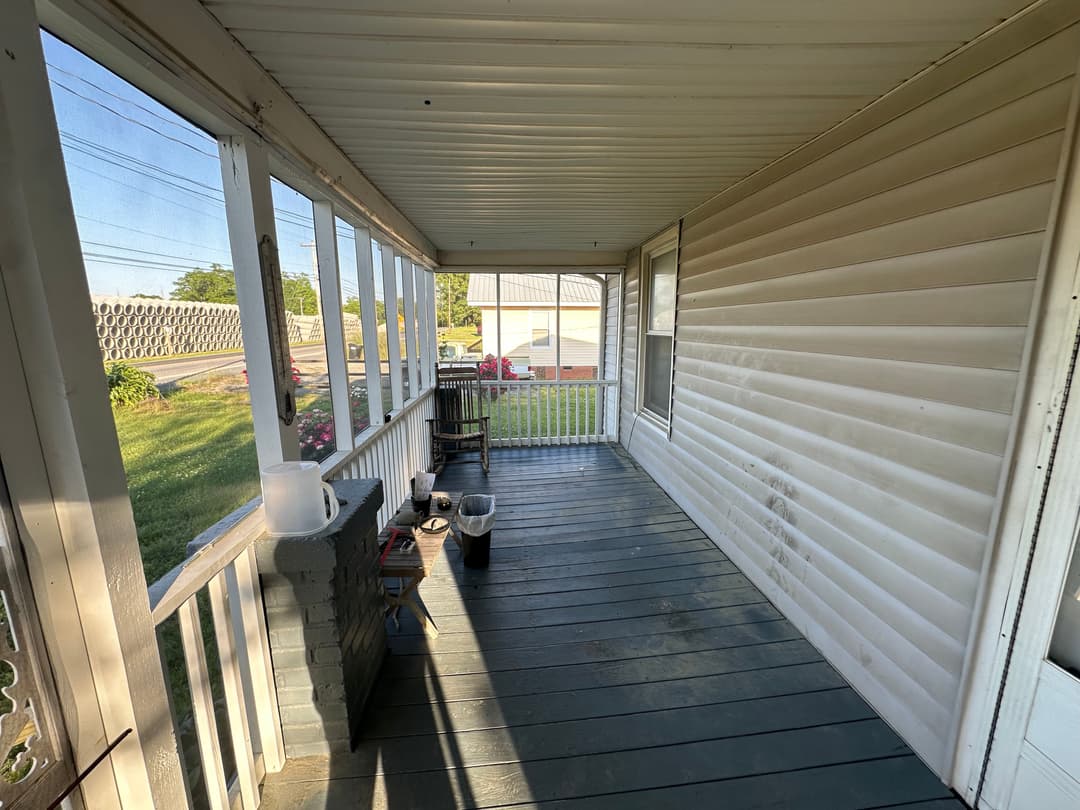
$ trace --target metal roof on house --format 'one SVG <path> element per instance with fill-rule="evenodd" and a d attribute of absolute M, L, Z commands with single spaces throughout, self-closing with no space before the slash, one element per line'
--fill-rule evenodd
<path fill-rule="evenodd" d="M 501 274 L 501 295 L 499 299 L 504 306 L 556 306 L 556 276 L 551 274 L 507 274 Z M 559 300 L 563 306 L 586 307 L 599 307 L 601 294 L 599 283 L 573 275 L 563 275 Z M 466 302 L 471 306 L 495 306 L 497 302 L 496 289 L 496 273 L 475 273 L 470 275 Z"/>

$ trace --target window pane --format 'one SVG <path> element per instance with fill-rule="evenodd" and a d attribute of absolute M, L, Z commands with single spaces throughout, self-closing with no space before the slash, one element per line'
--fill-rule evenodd
<path fill-rule="evenodd" d="M 563 274 L 561 278 L 559 323 L 560 369 L 560 380 L 597 380 L 600 352 L 600 323 L 602 288 L 597 281 L 575 274 Z"/>
<path fill-rule="evenodd" d="M 405 319 L 403 279 L 403 265 L 401 257 L 395 257 L 395 278 L 398 326 L 398 338 L 400 349 L 401 364 L 400 373 L 402 381 L 403 401 L 407 401 L 411 397 L 410 386 L 410 380 L 408 372 L 408 349 L 405 325 Z"/>
<path fill-rule="evenodd" d="M 503 365 L 518 379 L 556 380 L 556 276 L 552 274 L 528 274 L 504 273 L 498 275 L 501 307 L 501 349 L 507 363 Z M 485 292 L 475 297 L 483 315 L 483 335 L 485 356 L 496 353 L 497 320 L 495 316 L 494 277 L 489 274 L 474 274 L 471 287 Z"/>
<path fill-rule="evenodd" d="M 1051 661 L 1080 678 L 1080 543 L 1077 543 L 1068 572 L 1051 643 L 1049 657 Z"/>
<path fill-rule="evenodd" d="M 418 378 L 418 383 L 422 384 L 423 379 L 421 346 L 423 342 L 423 337 L 421 333 L 422 309 L 425 305 L 423 289 L 425 283 L 424 272 L 422 268 L 409 262 L 408 267 L 413 274 L 414 314 L 415 329 L 414 333 L 416 340 L 415 356 L 417 360 Z"/>
<path fill-rule="evenodd" d="M 672 337 L 663 335 L 645 335 L 644 378 L 644 408 L 665 419 L 669 417 L 670 398 Z"/>
<path fill-rule="evenodd" d="M 529 315 L 531 338 L 531 348 L 551 348 L 551 333 L 553 329 L 552 318 L 552 312 L 547 310 L 530 310 Z"/>
<path fill-rule="evenodd" d="M 439 273 L 435 275 L 435 294 L 438 355 L 437 361 L 442 364 L 467 362 L 476 363 L 489 354 L 493 356 L 497 353 L 495 317 L 496 307 L 494 274 L 461 274 Z M 488 282 L 483 279 L 485 275 L 490 277 Z"/>
<path fill-rule="evenodd" d="M 259 494 L 259 475 L 221 179 L 221 168 L 215 139 L 100 65 L 49 34 L 41 36 L 90 294 L 98 335 L 146 579 L 153 584 L 186 558 L 187 542 Z M 189 713 L 191 703 L 176 622 L 170 619 L 157 629 L 182 753 L 198 750 Z M 222 697 L 216 649 L 207 649 L 214 698 Z M 226 771 L 232 772 L 227 720 L 221 716 L 219 726 Z M 187 773 L 195 802 L 206 800 L 197 765 Z"/>
<path fill-rule="evenodd" d="M 272 177 L 271 184 L 283 295 L 287 319 L 293 376 L 297 383 L 297 413 L 296 422 L 302 460 L 322 461 L 336 450 L 335 431 L 330 393 L 325 336 L 320 308 L 318 270 L 315 242 L 312 200 Z"/>
<path fill-rule="evenodd" d="M 41 34 L 103 359 L 109 369 L 116 421 L 147 581 L 154 582 L 185 558 L 186 542 L 259 493 L 259 480 L 239 320 L 216 140 L 61 40 Z"/>
<path fill-rule="evenodd" d="M 355 235 L 352 226 L 340 219 L 335 219 L 335 227 L 338 250 L 339 274 L 341 289 L 343 328 L 352 428 L 355 435 L 370 426 L 367 384 L 363 350 L 362 314 L 360 307 Z"/>
<path fill-rule="evenodd" d="M 676 273 L 675 250 L 671 250 L 660 255 L 652 257 L 650 261 L 650 280 L 648 331 L 670 332 L 674 331 Z"/>
<path fill-rule="evenodd" d="M 377 332 L 378 338 L 378 350 L 380 361 L 381 391 L 384 413 L 389 413 L 393 408 L 392 394 L 390 376 L 393 371 L 390 367 L 389 360 L 387 338 L 388 333 L 382 267 L 382 246 L 372 239 L 371 246 L 373 261 L 373 270 L 376 302 L 375 303 Z"/>

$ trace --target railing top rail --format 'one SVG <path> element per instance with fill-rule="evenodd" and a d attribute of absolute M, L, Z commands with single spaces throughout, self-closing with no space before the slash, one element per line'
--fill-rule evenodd
<path fill-rule="evenodd" d="M 151 614 L 155 625 L 159 625 L 171 616 L 185 601 L 204 587 L 215 576 L 238 557 L 252 543 L 262 534 L 265 528 L 265 520 L 260 498 L 256 498 L 229 515 L 202 534 L 200 538 L 216 534 L 194 553 L 149 587 Z"/>
<path fill-rule="evenodd" d="M 604 379 L 598 380 L 594 379 L 576 380 L 504 380 L 482 379 L 481 385 L 487 387 L 542 386 L 611 386 L 616 385 L 619 381 Z"/>
<path fill-rule="evenodd" d="M 195 538 L 193 542 L 202 546 L 148 588 L 152 619 L 157 626 L 170 617 L 186 600 L 206 586 L 212 578 L 222 571 L 265 531 L 265 520 L 260 498 L 255 498 L 222 519 Z M 432 390 L 428 389 L 403 407 L 391 422 L 373 427 L 362 434 L 362 442 L 350 452 L 341 454 L 341 458 L 332 458 L 332 464 L 322 469 L 323 479 L 330 479 L 363 453 L 385 432 L 401 424 L 400 416 L 410 412 L 432 396 Z"/>

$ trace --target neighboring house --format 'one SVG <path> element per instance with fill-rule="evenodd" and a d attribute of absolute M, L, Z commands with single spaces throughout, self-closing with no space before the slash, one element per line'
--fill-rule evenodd
<path fill-rule="evenodd" d="M 560 379 L 596 379 L 599 364 L 601 287 L 598 283 L 576 276 L 563 276 L 558 296 L 561 318 L 556 315 L 557 275 L 523 275 L 501 274 L 501 289 L 498 303 L 501 307 L 501 324 L 497 315 L 496 274 L 475 273 L 470 276 L 467 297 L 467 304 L 482 309 L 483 356 L 499 354 L 498 336 L 501 328 L 501 351 L 511 362 L 519 377 L 551 380 L 556 378 L 556 365 L 562 365 Z"/>

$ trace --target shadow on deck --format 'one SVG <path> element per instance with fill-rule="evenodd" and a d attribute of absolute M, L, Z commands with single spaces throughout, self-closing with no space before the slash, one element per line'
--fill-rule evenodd
<path fill-rule="evenodd" d="M 401 810 L 476 807 L 553 807 L 589 810 L 696 806 L 734 808 L 908 808 L 928 810 L 963 807 L 809 644 L 640 468 L 616 446 L 494 450 L 491 474 L 485 478 L 477 464 L 449 466 L 438 481 L 440 489 L 494 493 L 498 510 L 490 570 L 464 570 L 457 546 L 448 543 L 437 571 L 420 590 L 442 633 L 430 642 L 408 617 L 390 639 L 391 651 L 370 704 L 365 739 L 352 755 L 291 761 L 283 772 L 267 779 L 264 807 L 313 809 L 370 808 Z"/>

